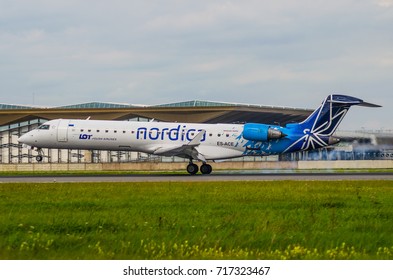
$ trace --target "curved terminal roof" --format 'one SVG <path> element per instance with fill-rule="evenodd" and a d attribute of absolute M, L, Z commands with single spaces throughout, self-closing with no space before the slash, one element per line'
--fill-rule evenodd
<path fill-rule="evenodd" d="M 308 109 L 259 105 L 194 100 L 181 102 L 157 105 L 136 105 L 120 103 L 113 103 L 93 102 L 55 107 L 42 107 L 22 105 L 18 105 L 0 104 L 0 126 L 31 120 L 39 118 L 44 119 L 69 118 L 86 118 L 108 120 L 127 120 L 139 117 L 162 121 L 179 122 L 222 123 L 238 123 L 255 122 L 260 123 L 285 125 L 286 123 L 297 122 L 304 120 L 313 111 Z"/>
<path fill-rule="evenodd" d="M 94 108 L 98 109 L 123 108 L 130 108 L 139 107 L 134 105 L 122 103 L 112 103 L 94 102 L 88 102 L 90 103 L 86 103 L 71 105 L 67 105 L 58 107 L 54 107 L 54 108 L 65 109 L 83 109 L 90 108 L 90 109 Z"/>
<path fill-rule="evenodd" d="M 217 102 L 207 101 L 194 100 L 192 101 L 188 101 L 172 103 L 167 104 L 155 105 L 152 107 L 211 107 L 230 106 L 236 106 L 236 104 L 232 103 Z"/>
<path fill-rule="evenodd" d="M 31 109 L 35 107 L 27 106 L 18 105 L 6 104 L 0 104 L 0 110 L 9 110 L 26 109 Z"/>

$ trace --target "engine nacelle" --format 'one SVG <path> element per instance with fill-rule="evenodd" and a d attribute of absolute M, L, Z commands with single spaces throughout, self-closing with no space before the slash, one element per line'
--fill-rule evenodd
<path fill-rule="evenodd" d="M 254 141 L 262 142 L 274 139 L 279 139 L 285 136 L 287 136 L 279 130 L 274 128 L 272 128 L 268 125 L 264 124 L 258 124 L 250 123 L 244 125 L 243 136 L 243 138 L 247 140 Z"/>

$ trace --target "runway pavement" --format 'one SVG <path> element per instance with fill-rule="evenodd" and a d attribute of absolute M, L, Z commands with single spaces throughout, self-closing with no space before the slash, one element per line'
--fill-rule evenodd
<path fill-rule="evenodd" d="M 325 180 L 329 181 L 350 180 L 393 180 L 393 173 L 366 173 L 362 172 L 330 173 L 326 172 L 312 173 L 268 173 L 246 172 L 227 173 L 221 172 L 208 175 L 196 175 L 192 176 L 187 174 L 174 174 L 160 175 L 156 174 L 148 175 L 96 175 L 92 176 L 87 175 L 73 176 L 14 176 L 0 177 L 0 183 L 17 182 L 29 182 L 33 183 L 56 182 L 162 182 L 199 182 L 222 181 L 265 181 L 288 180 L 300 180 L 313 181 Z"/>

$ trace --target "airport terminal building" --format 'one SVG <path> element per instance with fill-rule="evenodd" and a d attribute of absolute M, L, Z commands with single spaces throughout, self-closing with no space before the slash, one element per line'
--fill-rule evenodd
<path fill-rule="evenodd" d="M 314 111 L 310 109 L 258 105 L 226 103 L 193 100 L 184 102 L 149 106 L 113 103 L 107 103 L 95 102 L 56 107 L 46 107 L 0 104 L 0 164 L 10 164 L 35 163 L 36 151 L 27 148 L 18 143 L 17 139 L 26 132 L 35 128 L 48 120 L 61 118 L 68 119 L 91 119 L 129 121 L 145 121 L 201 123 L 259 123 L 284 125 L 290 123 L 303 121 Z M 337 131 L 336 135 L 342 141 L 336 146 L 314 151 L 308 151 L 278 156 L 260 157 L 248 157 L 233 160 L 237 161 L 281 161 L 326 160 L 393 160 L 393 131 L 371 131 Z M 43 149 L 44 153 L 43 163 L 103 163 L 126 162 L 183 162 L 185 159 L 160 157 L 136 152 L 119 152 L 115 151 Z"/>

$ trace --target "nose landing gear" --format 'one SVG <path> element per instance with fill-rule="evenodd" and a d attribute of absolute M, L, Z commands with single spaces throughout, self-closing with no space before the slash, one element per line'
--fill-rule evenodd
<path fill-rule="evenodd" d="M 44 154 L 41 148 L 37 148 L 38 156 L 37 154 L 36 159 L 39 163 L 40 162 L 43 160 Z"/>

